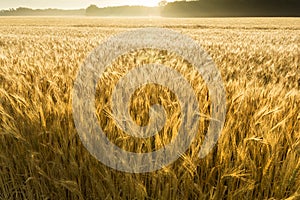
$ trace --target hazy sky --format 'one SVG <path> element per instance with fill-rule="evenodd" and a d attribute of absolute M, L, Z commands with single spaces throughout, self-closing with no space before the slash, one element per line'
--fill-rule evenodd
<path fill-rule="evenodd" d="M 157 5 L 160 0 L 0 0 L 0 10 L 3 9 L 22 7 L 39 8 L 59 8 L 68 9 L 81 8 L 85 8 L 92 4 L 94 4 L 100 7 L 110 6 L 127 5 L 140 5 L 153 6 Z"/>

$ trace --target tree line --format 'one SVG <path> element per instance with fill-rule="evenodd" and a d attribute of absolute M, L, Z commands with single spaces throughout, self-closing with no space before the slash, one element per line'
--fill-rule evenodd
<path fill-rule="evenodd" d="M 86 10 L 85 9 L 71 10 L 53 9 L 49 8 L 50 9 L 34 9 L 22 7 L 18 7 L 20 8 L 5 10 L 1 10 L 0 12 L 0 16 L 51 16 L 70 15 L 68 16 L 77 15 L 85 15 Z"/>
<path fill-rule="evenodd" d="M 152 16 L 175 17 L 222 17 L 239 16 L 243 17 L 261 16 L 300 16 L 300 0 L 217 0 L 177 1 L 168 3 L 166 0 L 162 0 L 157 7 L 131 6 L 108 7 L 100 8 L 95 5 L 92 5 L 85 9 L 72 10 L 50 9 L 38 9 L 36 10 L 28 8 L 21 8 L 5 10 L 0 11 L 0 15 L 15 15 L 69 15 L 76 15 L 99 16 Z"/>
<path fill-rule="evenodd" d="M 159 16 L 160 14 L 160 9 L 159 7 L 155 7 L 135 6 L 125 6 L 111 7 L 99 8 L 95 5 L 90 5 L 86 10 L 86 15 L 89 16 Z"/>
<path fill-rule="evenodd" d="M 300 0 L 208 0 L 199 0 L 197 1 L 179 1 L 168 3 L 164 6 L 161 12 L 161 16 L 172 17 L 218 17 L 243 16 L 247 17 L 260 16 L 264 17 L 271 16 L 300 16 Z"/>

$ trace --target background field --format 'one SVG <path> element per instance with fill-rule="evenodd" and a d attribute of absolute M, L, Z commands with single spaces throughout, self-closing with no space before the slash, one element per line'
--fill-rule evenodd
<path fill-rule="evenodd" d="M 0 199 L 237 199 L 300 199 L 300 48 L 300 18 L 212 18 L 190 19 L 142 18 L 75 18 L 43 17 L 39 18 L 21 17 L 0 17 Z M 211 55 L 222 74 L 227 95 L 227 116 L 225 126 L 218 144 L 206 158 L 198 159 L 197 153 L 208 124 L 204 120 L 198 134 L 199 138 L 179 160 L 157 172 L 142 174 L 129 174 L 116 171 L 105 166 L 92 157 L 80 142 L 73 124 L 71 97 L 73 84 L 78 69 L 90 52 L 102 41 L 114 34 L 134 28 L 156 26 L 170 28 L 191 36 Z M 159 148 L 176 134 L 174 130 L 161 133 L 150 141 L 132 141 L 113 128 L 106 102 L 100 100 L 96 106 L 99 110 L 99 118 L 108 123 L 101 123 L 111 140 L 126 149 L 141 151 Z M 188 65 L 182 59 L 164 52 L 146 50 L 119 59 L 111 68 L 124 73 L 122 66 L 133 67 L 136 63 L 160 62 L 180 70 L 181 66 Z M 200 81 L 190 80 L 199 95 L 201 109 L 209 114 L 206 86 Z M 161 97 L 167 106 L 178 108 L 173 104 L 176 99 L 165 90 L 149 86 L 142 95 L 147 96 L 153 92 L 166 94 Z M 103 78 L 99 86 L 109 87 L 118 78 L 107 72 L 108 78 Z M 147 121 L 145 117 L 134 116 L 142 124 Z M 142 144 L 154 144 L 145 149 L 137 148 Z M 170 119 L 168 128 L 176 127 L 176 123 Z M 191 72 L 182 70 L 186 77 L 192 77 Z M 133 106 L 133 110 L 139 114 L 138 106 Z M 145 96 L 145 105 L 150 103 Z"/>

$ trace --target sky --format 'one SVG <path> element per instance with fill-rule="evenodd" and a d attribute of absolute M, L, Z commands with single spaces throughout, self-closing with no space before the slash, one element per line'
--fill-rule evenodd
<path fill-rule="evenodd" d="M 0 0 L 0 10 L 4 9 L 22 7 L 27 7 L 36 9 L 39 8 L 51 8 L 70 9 L 87 8 L 89 5 L 94 4 L 98 6 L 99 7 L 114 6 L 127 5 L 138 5 L 151 6 L 155 6 L 161 1 L 159 0 Z"/>

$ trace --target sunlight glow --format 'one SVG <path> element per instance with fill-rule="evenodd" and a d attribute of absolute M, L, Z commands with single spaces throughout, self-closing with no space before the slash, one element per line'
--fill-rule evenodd
<path fill-rule="evenodd" d="M 160 1 L 161 0 L 148 0 L 146 1 L 137 1 L 142 4 L 140 5 L 147 6 L 157 6 Z"/>
<path fill-rule="evenodd" d="M 130 0 L 102 0 L 100 4 L 108 6 L 112 6 L 129 5 L 136 5 L 147 6 L 151 7 L 158 6 L 158 5 L 161 0 Z M 173 1 L 171 0 L 167 1 L 169 2 Z"/>
<path fill-rule="evenodd" d="M 93 4 L 99 7 L 104 7 L 123 6 L 128 5 L 130 6 L 137 5 L 153 7 L 158 5 L 161 0 L 53 0 L 49 1 L 45 0 L 1 0 L 0 3 L 0 10 L 3 9 L 15 8 L 20 7 L 26 7 L 35 9 L 42 8 L 40 9 L 47 8 L 51 8 L 70 9 L 74 9 L 87 8 L 88 6 Z M 168 0 L 168 2 L 171 2 L 175 0 L 173 0 Z"/>

